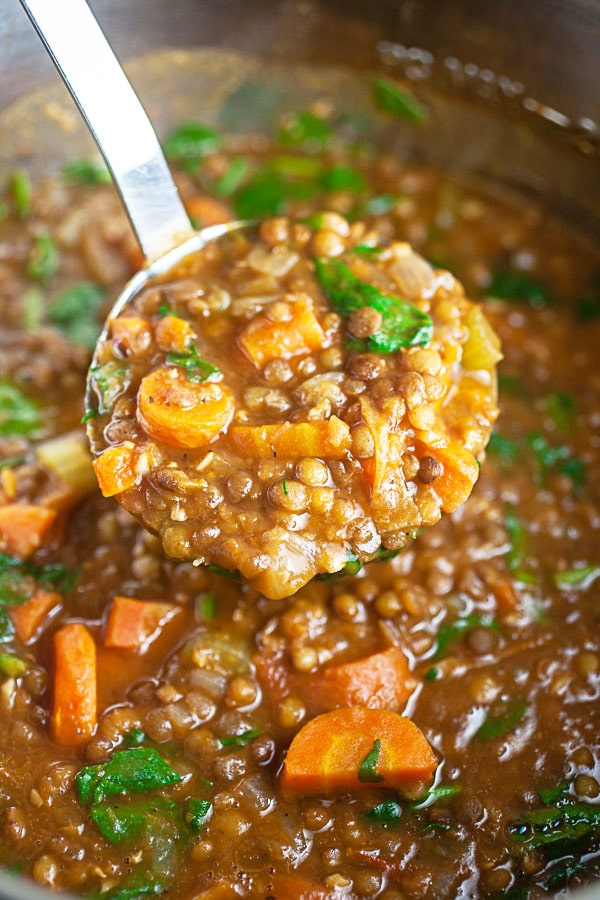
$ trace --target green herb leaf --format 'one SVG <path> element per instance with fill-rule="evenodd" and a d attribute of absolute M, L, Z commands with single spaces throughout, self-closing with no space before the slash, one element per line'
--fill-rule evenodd
<path fill-rule="evenodd" d="M 213 189 L 216 195 L 223 198 L 230 197 L 240 187 L 248 173 L 249 167 L 248 161 L 243 157 L 235 157 L 230 160 L 227 168 L 221 177 L 213 184 Z"/>
<path fill-rule="evenodd" d="M 533 455 L 538 471 L 538 480 L 543 482 L 551 470 L 555 469 L 570 478 L 576 491 L 581 491 L 585 482 L 586 476 L 585 466 L 582 461 L 572 456 L 569 447 L 565 445 L 551 446 L 540 431 L 530 431 L 526 437 L 526 443 Z"/>
<path fill-rule="evenodd" d="M 510 269 L 500 269 L 494 273 L 487 291 L 487 295 L 499 299 L 528 301 L 533 307 L 543 307 L 551 304 L 555 301 L 552 293 L 547 287 L 524 272 Z"/>
<path fill-rule="evenodd" d="M 440 784 L 430 788 L 424 795 L 417 800 L 410 801 L 409 806 L 412 811 L 417 811 L 427 807 L 441 800 L 447 800 L 461 793 L 463 787 L 459 784 Z"/>
<path fill-rule="evenodd" d="M 369 810 L 363 816 L 368 820 L 386 827 L 396 825 L 400 820 L 403 810 L 401 804 L 396 800 L 388 799 Z"/>
<path fill-rule="evenodd" d="M 29 176 L 23 170 L 17 170 L 11 174 L 9 185 L 11 195 L 16 214 L 19 218 L 24 219 L 30 215 L 32 198 L 32 188 Z"/>
<path fill-rule="evenodd" d="M 411 93 L 402 88 L 395 80 L 385 77 L 375 77 L 373 81 L 373 91 L 375 103 L 378 108 L 398 118 L 417 123 L 421 123 L 427 120 L 429 116 L 427 108 Z"/>
<path fill-rule="evenodd" d="M 146 734 L 142 730 L 135 728 L 131 728 L 125 737 L 123 742 L 125 747 L 128 749 L 141 746 L 146 742 Z"/>
<path fill-rule="evenodd" d="M 166 354 L 167 362 L 179 366 L 185 370 L 189 381 L 197 383 L 203 382 L 220 373 L 219 368 L 212 364 L 204 360 L 199 356 L 197 348 L 195 344 L 190 344 L 188 350 L 182 353 L 174 352 L 170 352 Z"/>
<path fill-rule="evenodd" d="M 27 670 L 27 666 L 26 662 L 13 654 L 4 652 L 0 652 L 0 674 L 1 674 L 7 677 L 17 677 L 23 675 Z"/>
<path fill-rule="evenodd" d="M 327 169 L 322 174 L 320 180 L 321 188 L 326 191 L 345 191 L 353 193 L 361 193 L 366 187 L 366 181 L 361 172 L 351 166 L 339 163 Z"/>
<path fill-rule="evenodd" d="M 244 747 L 251 741 L 260 736 L 260 730 L 252 729 L 237 735 L 227 736 L 218 738 L 221 747 L 231 746 L 234 747 Z"/>
<path fill-rule="evenodd" d="M 487 614 L 482 614 L 474 613 L 458 619 L 450 623 L 443 623 L 437 635 L 436 648 L 433 659 L 438 660 L 445 656 L 451 644 L 468 631 L 475 627 L 482 628 L 487 628 L 494 631 L 499 631 L 497 622 Z"/>
<path fill-rule="evenodd" d="M 22 393 L 20 389 L 6 381 L 0 381 L 0 437 L 33 436 L 41 427 L 41 413 L 37 403 Z"/>
<path fill-rule="evenodd" d="M 223 138 L 219 131 L 212 126 L 195 119 L 190 119 L 179 126 L 170 133 L 164 142 L 163 149 L 168 160 L 177 164 L 187 171 L 196 171 L 203 157 L 216 152 L 220 150 L 223 144 Z"/>
<path fill-rule="evenodd" d="M 161 829 L 169 840 L 181 838 L 185 825 L 180 808 L 172 799 L 161 797 L 154 797 L 144 801 L 119 804 L 100 802 L 94 804 L 90 812 L 90 816 L 104 837 L 114 845 L 131 844 L 152 829 Z"/>
<path fill-rule="evenodd" d="M 216 597 L 212 592 L 199 594 L 196 600 L 196 608 L 199 618 L 203 621 L 211 621 L 215 619 L 217 602 Z"/>
<path fill-rule="evenodd" d="M 106 763 L 84 767 L 78 774 L 76 779 L 79 798 L 83 803 L 91 800 L 95 803 L 99 803 L 111 796 L 119 794 L 127 795 L 133 792 L 143 792 L 181 782 L 181 777 L 163 758 L 153 747 L 141 747 L 116 751 Z"/>
<path fill-rule="evenodd" d="M 500 461 L 504 469 L 511 469 L 519 459 L 520 453 L 519 445 L 513 440 L 495 432 L 492 432 L 485 451 Z"/>
<path fill-rule="evenodd" d="M 568 433 L 571 429 L 577 410 L 577 405 L 572 395 L 562 391 L 558 391 L 547 395 L 544 402 L 544 406 L 546 411 L 559 430 Z"/>
<path fill-rule="evenodd" d="M 484 740 L 496 738 L 513 731 L 523 720 L 527 711 L 528 707 L 527 703 L 521 698 L 514 698 L 507 706 L 504 711 L 496 715 L 487 715 L 484 721 L 475 733 L 475 738 L 479 740 Z"/>
<path fill-rule="evenodd" d="M 278 131 L 276 139 L 281 146 L 302 148 L 306 150 L 318 151 L 322 149 L 332 135 L 332 129 L 328 122 L 308 111 L 304 111 L 287 116 Z"/>
<path fill-rule="evenodd" d="M 109 360 L 109 361 L 90 368 L 90 386 L 98 399 L 98 413 L 103 414 L 111 410 L 116 401 L 128 388 L 131 378 L 131 373 L 129 365 L 123 361 Z"/>
<path fill-rule="evenodd" d="M 381 743 L 380 739 L 375 739 L 372 748 L 359 765 L 358 774 L 358 780 L 362 782 L 374 783 L 383 781 L 384 779 L 382 775 L 375 770 L 377 766 L 381 750 Z"/>
<path fill-rule="evenodd" d="M 7 457 L 1 460 L 0 461 L 0 470 L 6 468 L 14 468 L 24 464 L 26 460 L 26 456 L 18 456 L 14 455 L 16 456 Z"/>
<path fill-rule="evenodd" d="M 91 186 L 110 183 L 112 179 L 108 168 L 103 164 L 89 158 L 79 158 L 70 161 L 63 169 L 63 174 L 66 180 L 80 184 Z"/>
<path fill-rule="evenodd" d="M 428 344 L 432 338 L 433 326 L 430 316 L 402 298 L 384 294 L 377 288 L 356 277 L 346 265 L 335 259 L 315 259 L 315 267 L 318 281 L 331 302 L 334 309 L 344 317 L 348 317 L 357 310 L 369 306 L 380 312 L 383 318 L 381 329 L 363 341 L 357 342 L 372 351 L 382 353 L 390 353 L 404 347 Z"/>
<path fill-rule="evenodd" d="M 92 282 L 85 281 L 73 285 L 57 297 L 48 309 L 48 318 L 73 344 L 81 344 L 92 350 L 95 345 L 100 329 L 98 315 L 102 307 L 105 297 L 105 291 Z"/>
<path fill-rule="evenodd" d="M 55 273 L 57 268 L 59 259 L 57 247 L 49 234 L 41 234 L 34 238 L 27 265 L 27 274 L 30 279 L 38 281 L 45 281 L 52 277 Z"/>
<path fill-rule="evenodd" d="M 529 551 L 528 535 L 522 523 L 511 506 L 507 506 L 505 513 L 505 527 L 507 531 L 510 542 L 510 546 L 507 554 L 507 564 L 510 571 L 517 579 L 525 583 L 535 583 L 536 578 L 533 574 L 523 571 L 522 566 L 525 559 Z"/>
<path fill-rule="evenodd" d="M 196 833 L 199 833 L 210 817 L 212 812 L 212 804 L 210 801 L 193 798 L 189 798 L 187 802 L 187 807 L 186 820 L 191 826 Z"/>
<path fill-rule="evenodd" d="M 600 575 L 600 565 L 588 565 L 560 571 L 554 574 L 553 578 L 555 585 L 561 589 L 578 588 L 584 589 L 591 585 Z"/>
<path fill-rule="evenodd" d="M 36 285 L 32 285 L 28 287 L 23 296 L 23 326 L 26 331 L 33 332 L 39 328 L 43 321 L 45 303 L 43 291 Z"/>
<path fill-rule="evenodd" d="M 526 844 L 530 848 L 545 846 L 560 841 L 577 841 L 586 836 L 594 829 L 600 826 L 600 807 L 580 804 L 566 804 L 559 807 L 554 806 L 546 807 L 523 815 L 510 826 L 509 833 L 513 841 Z"/>

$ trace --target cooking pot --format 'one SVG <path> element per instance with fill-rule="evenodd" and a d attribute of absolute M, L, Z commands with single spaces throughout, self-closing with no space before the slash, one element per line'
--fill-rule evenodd
<path fill-rule="evenodd" d="M 409 83 L 433 109 L 432 124 L 420 129 L 400 129 L 378 136 L 389 151 L 468 173 L 540 201 L 547 209 L 570 220 L 592 240 L 600 235 L 600 94 L 600 55 L 600 3 L 596 0 L 503 0 L 371 0 L 235 0 L 89 0 L 91 5 L 161 134 L 190 114 L 239 131 L 266 130 L 285 108 L 297 108 L 326 91 L 329 97 L 352 95 L 358 109 L 369 100 L 364 72 L 382 71 Z M 35 176 L 60 169 L 65 160 L 94 151 L 93 144 L 17 0 L 4 0 L 0 12 L 0 182 L 17 166 L 26 168 Z M 4 875 L 0 879 L 0 898 L 45 898 L 48 892 Z M 600 896 L 598 887 L 576 893 L 581 900 Z M 55 0 L 56 14 L 60 16 L 60 0 Z"/>

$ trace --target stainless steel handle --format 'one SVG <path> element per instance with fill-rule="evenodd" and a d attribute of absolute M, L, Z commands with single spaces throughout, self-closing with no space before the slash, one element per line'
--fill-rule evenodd
<path fill-rule="evenodd" d="M 48 51 L 93 135 L 111 173 L 144 254 L 150 262 L 189 237 L 193 231 L 171 175 L 156 134 L 146 113 L 85 0 L 20 0 Z"/>

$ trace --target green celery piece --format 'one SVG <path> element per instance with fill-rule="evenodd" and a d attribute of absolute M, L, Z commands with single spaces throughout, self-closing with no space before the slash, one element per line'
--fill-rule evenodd
<path fill-rule="evenodd" d="M 166 359 L 168 363 L 176 365 L 184 369 L 190 382 L 199 383 L 203 382 L 220 373 L 219 368 L 199 356 L 197 348 L 195 344 L 191 344 L 187 350 L 183 352 L 170 352 L 166 354 Z"/>
<path fill-rule="evenodd" d="M 577 588 L 587 588 L 594 580 L 600 576 L 600 565 L 593 565 L 577 567 L 554 573 L 553 579 L 556 586 L 562 589 Z"/>
<path fill-rule="evenodd" d="M 227 168 L 221 177 L 215 183 L 213 188 L 216 195 L 223 198 L 230 197 L 242 184 L 249 170 L 249 162 L 243 157 L 235 157 L 230 160 Z"/>
<path fill-rule="evenodd" d="M 552 806 L 542 808 L 533 812 L 524 814 L 510 826 L 509 833 L 512 840 L 516 842 L 525 844 L 530 848 L 542 847 L 560 841 L 578 841 L 600 826 L 600 807 L 581 804 L 566 804 L 559 807 Z"/>
<path fill-rule="evenodd" d="M 63 169 L 63 174 L 66 180 L 72 182 L 88 186 L 95 186 L 101 184 L 107 184 L 111 182 L 111 176 L 107 167 L 96 160 L 84 157 L 71 160 Z"/>
<path fill-rule="evenodd" d="M 243 747 L 252 740 L 260 736 L 261 731 L 256 729 L 248 730 L 237 735 L 227 736 L 218 738 L 221 747 L 231 746 L 236 747 Z"/>
<path fill-rule="evenodd" d="M 373 82 L 373 92 L 375 102 L 378 108 L 396 117 L 415 123 L 423 123 L 428 119 L 429 115 L 427 108 L 411 93 L 402 88 L 397 82 L 390 78 L 384 77 L 374 77 Z"/>
<path fill-rule="evenodd" d="M 220 150 L 223 144 L 223 138 L 220 132 L 212 126 L 195 119 L 190 119 L 171 131 L 164 141 L 163 148 L 168 161 L 179 164 L 186 171 L 196 171 L 203 157 Z"/>
<path fill-rule="evenodd" d="M 402 815 L 403 809 L 402 805 L 396 800 L 388 799 L 369 810 L 364 814 L 364 818 L 375 823 L 385 826 L 396 825 L 399 821 Z"/>
<path fill-rule="evenodd" d="M 364 783 L 376 783 L 384 780 L 383 776 L 377 772 L 376 768 L 378 763 L 381 750 L 381 743 L 380 739 L 375 739 L 371 750 L 360 763 L 358 771 L 358 780 Z"/>
<path fill-rule="evenodd" d="M 436 649 L 432 659 L 439 660 L 445 656 L 449 647 L 455 640 L 474 627 L 481 627 L 490 629 L 494 631 L 499 631 L 497 622 L 487 614 L 483 614 L 473 613 L 450 623 L 444 623 L 437 634 Z"/>
<path fill-rule="evenodd" d="M 0 380 L 0 437 L 27 436 L 32 437 L 41 427 L 41 416 L 38 404 L 33 400 L 29 398 L 16 386 L 6 381 Z"/>
<path fill-rule="evenodd" d="M 116 401 L 128 388 L 130 381 L 130 371 L 129 366 L 125 361 L 109 360 L 109 361 L 90 368 L 90 383 L 98 399 L 98 413 L 102 414 L 109 411 L 114 405 Z"/>
<path fill-rule="evenodd" d="M 32 199 L 32 186 L 29 176 L 23 170 L 17 170 L 11 174 L 9 185 L 11 195 L 16 214 L 19 218 L 24 219 L 30 215 Z"/>
<path fill-rule="evenodd" d="M 95 346 L 100 330 L 98 316 L 105 298 L 105 291 L 93 282 L 83 281 L 72 286 L 59 295 L 48 308 L 48 317 L 51 323 L 73 343 L 83 345 L 91 349 Z"/>
<path fill-rule="evenodd" d="M 366 181 L 361 172 L 351 166 L 339 163 L 329 168 L 324 170 L 320 179 L 320 185 L 323 190 L 328 191 L 347 191 L 353 193 L 360 193 L 366 189 Z"/>
<path fill-rule="evenodd" d="M 382 316 L 382 328 L 364 341 L 353 342 L 378 353 L 391 353 L 403 347 L 428 345 L 432 337 L 433 325 L 430 316 L 402 298 L 384 294 L 377 288 L 357 278 L 347 266 L 338 260 L 316 258 L 315 269 L 319 283 L 331 302 L 335 310 L 343 316 L 348 317 L 357 310 L 369 306 L 380 312 Z"/>
<path fill-rule="evenodd" d="M 303 148 L 313 150 L 321 150 L 331 137 L 332 131 L 330 124 L 325 120 L 308 111 L 301 111 L 285 118 L 278 131 L 276 137 L 277 143 L 285 147 Z"/>
<path fill-rule="evenodd" d="M 27 274 L 30 279 L 38 281 L 46 281 L 54 275 L 58 267 L 59 255 L 56 245 L 50 235 L 45 233 L 37 236 L 34 240 L 27 265 Z"/>
<path fill-rule="evenodd" d="M 23 675 L 27 670 L 27 666 L 26 662 L 13 654 L 4 652 L 0 652 L 0 674 L 1 674 L 7 677 L 17 677 Z"/>
<path fill-rule="evenodd" d="M 486 292 L 488 296 L 509 300 L 525 300 L 535 307 L 543 307 L 553 303 L 554 298 L 550 290 L 544 285 L 526 273 L 520 271 L 508 269 L 499 269 L 493 275 L 489 286 Z"/>
<path fill-rule="evenodd" d="M 496 432 L 492 432 L 485 451 L 499 460 L 504 468 L 509 469 L 518 461 L 520 454 L 520 450 L 519 446 L 515 441 Z"/>
<path fill-rule="evenodd" d="M 181 777 L 163 758 L 153 747 L 137 747 L 135 748 L 116 751 L 106 763 L 84 767 L 78 774 L 76 779 L 79 798 L 83 803 L 91 800 L 98 804 L 108 797 L 119 794 L 139 793 L 181 782 Z"/>
<path fill-rule="evenodd" d="M 475 738 L 479 740 L 486 740 L 496 738 L 513 731 L 523 720 L 527 711 L 528 707 L 527 703 L 521 698 L 515 698 L 509 703 L 504 711 L 497 715 L 488 715 L 475 734 Z"/>
<path fill-rule="evenodd" d="M 200 832 L 209 819 L 212 812 L 212 803 L 207 800 L 195 798 L 188 798 L 187 805 L 186 820 L 197 834 Z"/>
<path fill-rule="evenodd" d="M 547 413 L 560 431 L 567 433 L 571 430 L 574 418 L 577 412 L 577 405 L 575 400 L 572 395 L 562 391 L 557 391 L 547 395 L 544 401 L 544 406 Z"/>
<path fill-rule="evenodd" d="M 536 583 L 536 577 L 531 573 L 526 572 L 521 568 L 528 550 L 528 542 L 527 533 L 522 523 L 511 506 L 507 506 L 505 513 L 505 525 L 511 545 L 507 553 L 507 565 L 512 574 L 520 581 L 527 583 Z"/>

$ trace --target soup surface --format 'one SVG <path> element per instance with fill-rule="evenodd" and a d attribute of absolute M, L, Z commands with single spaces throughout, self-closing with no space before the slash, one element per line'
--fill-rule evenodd
<path fill-rule="evenodd" d="M 85 896 L 128 898 L 157 894 L 200 900 L 231 898 L 533 898 L 554 895 L 598 877 L 600 845 L 600 658 L 597 587 L 600 576 L 599 393 L 600 300 L 597 257 L 540 209 L 375 150 L 357 125 L 320 106 L 288 114 L 271 142 L 236 139 L 234 147 L 206 124 L 189 122 L 165 141 L 190 213 L 202 225 L 244 216 L 307 218 L 321 210 L 364 223 L 377 245 L 406 240 L 432 266 L 449 270 L 478 302 L 502 340 L 498 419 L 472 496 L 462 507 L 419 535 L 396 556 L 341 579 L 313 581 L 287 599 L 270 599 L 252 587 L 164 555 L 159 540 L 97 488 L 83 430 L 85 374 L 100 324 L 124 281 L 140 263 L 132 234 L 104 172 L 88 160 L 76 160 L 54 180 L 32 186 L 23 172 L 14 172 L 0 223 L 0 625 L 0 865 L 45 886 Z M 424 111 L 387 83 L 386 112 L 421 117 Z"/>

